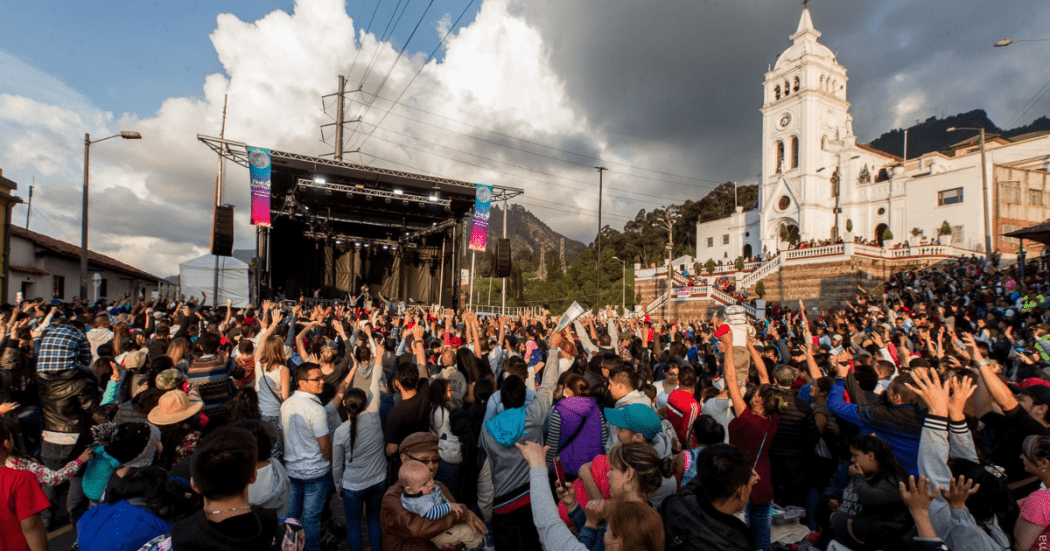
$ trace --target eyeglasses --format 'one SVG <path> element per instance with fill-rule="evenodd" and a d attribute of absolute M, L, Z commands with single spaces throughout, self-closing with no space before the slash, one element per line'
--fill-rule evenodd
<path fill-rule="evenodd" d="M 405 455 L 410 459 L 419 462 L 430 465 L 436 465 L 440 463 L 440 458 L 427 459 L 415 457 L 407 454 Z"/>

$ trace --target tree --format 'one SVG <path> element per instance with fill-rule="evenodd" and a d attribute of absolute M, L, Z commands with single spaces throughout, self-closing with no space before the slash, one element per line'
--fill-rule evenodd
<path fill-rule="evenodd" d="M 713 274 L 716 266 L 714 260 L 709 258 L 705 264 L 705 268 L 708 274 Z"/>
<path fill-rule="evenodd" d="M 739 256 L 736 260 L 734 265 L 736 270 L 741 272 L 744 268 L 744 261 L 743 256 Z"/>
<path fill-rule="evenodd" d="M 851 219 L 847 219 L 846 224 L 846 228 L 847 232 L 852 232 L 853 230 L 853 224 Z"/>
<path fill-rule="evenodd" d="M 945 220 L 939 230 L 939 235 L 952 235 L 952 229 L 949 223 Z"/>
<path fill-rule="evenodd" d="M 916 227 L 911 230 L 911 235 L 914 237 L 918 237 L 922 232 L 921 228 Z"/>
<path fill-rule="evenodd" d="M 882 233 L 881 237 L 883 241 L 891 240 L 895 237 L 894 236 L 890 229 L 886 228 Z"/>
<path fill-rule="evenodd" d="M 755 293 L 760 297 L 764 297 L 765 291 L 764 282 L 760 280 L 755 286 Z"/>

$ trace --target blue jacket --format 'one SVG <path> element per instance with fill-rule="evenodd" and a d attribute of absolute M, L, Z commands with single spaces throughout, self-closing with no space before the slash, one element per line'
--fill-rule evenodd
<path fill-rule="evenodd" d="M 897 405 L 893 406 L 875 405 L 858 405 L 845 402 L 845 383 L 839 379 L 832 388 L 827 398 L 828 407 L 837 419 L 846 421 L 859 427 L 862 433 L 873 433 L 891 445 L 898 460 L 910 475 L 919 476 L 918 467 L 918 452 L 923 425 L 926 414 L 925 410 L 913 405 Z"/>
<path fill-rule="evenodd" d="M 131 504 L 126 500 L 114 504 L 104 503 L 89 509 L 77 523 L 78 541 L 79 548 L 83 551 L 136 551 L 152 539 L 171 531 L 173 525 L 147 510 Z"/>

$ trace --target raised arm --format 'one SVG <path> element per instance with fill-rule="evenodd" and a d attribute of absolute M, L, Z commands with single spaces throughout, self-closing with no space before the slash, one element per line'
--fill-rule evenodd
<path fill-rule="evenodd" d="M 730 332 L 720 337 L 720 346 L 725 359 L 723 368 L 725 384 L 728 393 L 735 413 L 737 417 L 741 416 L 748 407 L 742 396 L 738 384 L 737 376 L 732 356 L 732 338 Z"/>
<path fill-rule="evenodd" d="M 747 340 L 747 347 L 750 354 L 752 363 L 755 365 L 760 384 L 769 384 L 770 381 L 768 371 L 765 363 L 761 355 L 753 345 L 749 337 Z M 732 356 L 732 351 L 731 347 L 728 354 Z"/>
<path fill-rule="evenodd" d="M 972 356 L 979 368 L 984 385 L 997 405 L 1004 411 L 1010 411 L 1018 406 L 1017 400 L 1013 395 L 1009 388 L 998 376 L 994 371 L 991 365 L 981 356 L 981 352 L 977 347 L 972 335 L 966 334 L 962 339 L 969 349 Z"/>

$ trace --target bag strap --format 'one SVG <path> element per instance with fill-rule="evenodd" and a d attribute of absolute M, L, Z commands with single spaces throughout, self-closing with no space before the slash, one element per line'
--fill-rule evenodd
<path fill-rule="evenodd" d="M 261 375 L 266 382 L 267 387 L 280 404 L 283 404 L 283 400 L 279 394 L 275 390 L 272 381 L 266 374 L 265 370 Z"/>
<path fill-rule="evenodd" d="M 556 455 L 557 455 L 571 444 L 572 444 L 582 431 L 586 423 L 590 416 L 589 414 L 583 417 L 575 430 L 569 437 L 563 445 L 559 445 L 556 451 Z"/>

